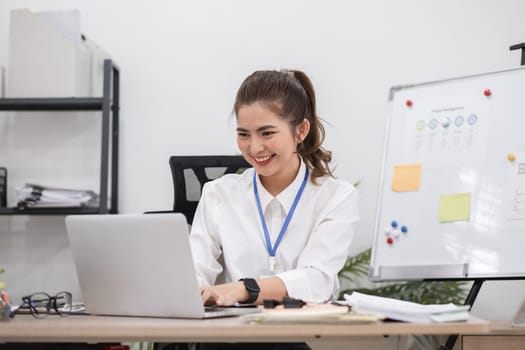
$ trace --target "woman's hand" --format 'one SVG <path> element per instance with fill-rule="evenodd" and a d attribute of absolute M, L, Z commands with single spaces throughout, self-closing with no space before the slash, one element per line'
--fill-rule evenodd
<path fill-rule="evenodd" d="M 213 286 L 205 287 L 201 289 L 201 297 L 204 305 L 232 306 L 239 302 L 247 300 L 249 296 L 242 282 L 234 282 Z"/>
<path fill-rule="evenodd" d="M 232 306 L 238 302 L 243 302 L 249 300 L 249 294 L 242 281 L 238 281 L 229 283 L 201 288 L 201 297 L 204 305 Z M 281 300 L 288 295 L 286 287 L 283 281 L 276 276 L 256 280 L 260 288 L 259 298 L 253 304 L 262 304 L 263 299 L 270 299 Z"/>

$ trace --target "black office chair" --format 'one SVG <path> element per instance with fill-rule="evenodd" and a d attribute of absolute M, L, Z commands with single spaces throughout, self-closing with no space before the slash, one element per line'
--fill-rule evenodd
<path fill-rule="evenodd" d="M 146 212 L 149 213 L 160 213 L 179 212 L 185 215 L 189 224 L 192 224 L 196 209 L 201 196 L 203 186 L 207 182 L 229 173 L 241 173 L 247 168 L 252 166 L 241 156 L 207 155 L 205 156 L 170 156 L 169 163 L 173 180 L 174 196 L 173 211 L 166 211 Z M 189 344 L 181 343 L 154 343 L 154 350 L 173 350 L 190 349 Z"/>
<path fill-rule="evenodd" d="M 252 167 L 242 156 L 238 155 L 227 156 L 221 155 L 207 155 L 205 156 L 171 156 L 169 162 L 172 174 L 174 189 L 174 198 L 173 211 L 183 213 L 186 217 L 189 224 L 192 224 L 197 206 L 200 199 L 203 185 L 207 182 L 229 173 L 241 173 L 247 168 Z"/>

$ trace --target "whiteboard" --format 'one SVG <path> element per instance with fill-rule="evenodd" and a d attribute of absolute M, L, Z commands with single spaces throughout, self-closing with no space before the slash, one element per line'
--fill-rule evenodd
<path fill-rule="evenodd" d="M 391 88 L 388 121 L 369 275 L 371 280 L 451 279 L 480 278 L 504 278 L 525 276 L 525 68 L 510 70 Z"/>

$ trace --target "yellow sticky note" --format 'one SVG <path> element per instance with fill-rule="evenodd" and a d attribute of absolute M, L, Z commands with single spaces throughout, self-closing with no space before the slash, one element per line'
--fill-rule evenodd
<path fill-rule="evenodd" d="M 421 170 L 421 164 L 414 164 L 410 165 L 398 165 L 394 166 L 394 170 L 392 180 L 392 190 L 396 192 L 414 191 L 418 191 L 420 186 Z"/>
<path fill-rule="evenodd" d="M 439 212 L 439 222 L 467 221 L 471 220 L 470 219 L 471 193 L 460 193 L 458 194 L 454 194 L 440 195 Z"/>

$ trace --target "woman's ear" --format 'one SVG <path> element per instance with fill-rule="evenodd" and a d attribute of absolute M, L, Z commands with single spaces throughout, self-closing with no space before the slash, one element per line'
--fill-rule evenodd
<path fill-rule="evenodd" d="M 302 123 L 298 125 L 297 130 L 297 134 L 296 132 L 297 137 L 297 141 L 298 143 L 302 143 L 307 136 L 309 132 L 310 128 L 310 122 L 306 119 L 304 119 Z"/>

